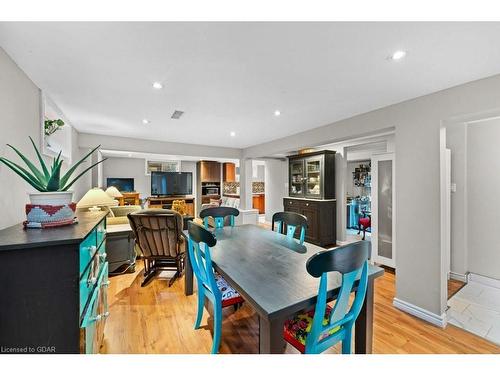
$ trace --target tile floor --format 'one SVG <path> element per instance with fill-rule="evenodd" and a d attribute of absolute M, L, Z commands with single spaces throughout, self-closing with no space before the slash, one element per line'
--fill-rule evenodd
<path fill-rule="evenodd" d="M 448 302 L 449 307 L 448 312 L 448 323 L 452 324 L 486 339 L 500 345 L 500 289 L 471 281 L 453 296 Z"/>

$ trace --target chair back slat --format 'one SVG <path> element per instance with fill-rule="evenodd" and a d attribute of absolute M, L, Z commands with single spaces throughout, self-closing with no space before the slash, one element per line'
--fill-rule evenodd
<path fill-rule="evenodd" d="M 272 220 L 272 230 L 274 231 L 275 225 L 277 225 L 277 232 L 286 235 L 288 238 L 293 239 L 298 228 L 300 227 L 300 231 L 299 240 L 300 244 L 303 244 L 308 224 L 307 218 L 303 215 L 297 213 L 291 212 L 278 212 L 273 215 Z"/>
<path fill-rule="evenodd" d="M 203 209 L 200 213 L 200 218 L 202 218 L 204 222 L 205 227 L 208 228 L 209 224 L 208 218 L 211 217 L 214 219 L 214 224 L 215 228 L 220 228 L 224 227 L 224 222 L 226 217 L 230 216 L 230 226 L 235 226 L 235 217 L 239 215 L 239 210 L 235 208 L 231 207 L 219 206 L 221 207 L 210 207 Z"/>
<path fill-rule="evenodd" d="M 189 239 L 188 244 L 188 252 L 193 271 L 199 282 L 211 293 L 215 296 L 220 299 L 220 292 L 217 287 L 214 275 L 210 251 L 210 247 L 213 247 L 217 241 L 213 234 L 201 226 L 189 221 L 188 226 Z"/>
<path fill-rule="evenodd" d="M 312 256 L 308 261 L 306 267 L 308 272 L 314 277 L 320 277 L 320 283 L 313 322 L 310 333 L 306 340 L 306 351 L 320 352 L 338 340 L 338 335 L 344 334 L 342 330 L 351 329 L 361 310 L 366 294 L 368 275 L 368 261 L 371 249 L 371 243 L 367 241 L 361 241 L 333 249 L 320 252 Z M 328 321 L 324 324 L 327 300 L 328 272 L 336 272 L 342 273 L 342 284 Z M 349 307 L 350 295 L 358 277 L 359 279 L 353 304 Z M 338 329 L 338 333 L 328 335 L 333 329 Z"/>
<path fill-rule="evenodd" d="M 181 239 L 182 223 L 182 218 L 177 212 L 169 210 L 141 210 L 127 215 L 133 232 L 136 238 L 136 242 L 145 257 L 160 257 L 165 256 L 176 257 L 181 250 L 179 244 Z"/>

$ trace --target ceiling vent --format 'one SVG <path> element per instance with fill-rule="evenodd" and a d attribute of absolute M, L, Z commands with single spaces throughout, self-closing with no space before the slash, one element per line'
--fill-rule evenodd
<path fill-rule="evenodd" d="M 175 110 L 172 115 L 171 118 L 174 119 L 179 119 L 184 113 L 183 111 Z"/>

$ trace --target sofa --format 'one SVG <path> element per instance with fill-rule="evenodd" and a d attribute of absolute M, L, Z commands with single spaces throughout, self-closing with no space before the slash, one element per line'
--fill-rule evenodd
<path fill-rule="evenodd" d="M 135 272 L 135 263 L 137 252 L 134 237 L 132 231 L 123 230 L 119 226 L 129 224 L 127 214 L 139 211 L 143 208 L 137 205 L 131 206 L 117 206 L 109 207 L 110 211 L 106 219 L 107 230 L 108 232 L 106 246 L 107 259 L 109 263 L 109 272 L 111 275 L 118 274 L 125 272 Z M 113 227 L 119 229 L 114 232 Z"/>
<path fill-rule="evenodd" d="M 106 219 L 107 227 L 114 225 L 121 224 L 129 224 L 127 216 L 128 213 L 132 213 L 140 210 L 143 208 L 139 205 L 132 205 L 128 206 L 119 206 L 109 207 L 110 211 Z"/>
<path fill-rule="evenodd" d="M 211 200 L 211 202 L 210 203 L 206 203 L 201 205 L 201 210 L 211 207 L 217 207 L 221 206 L 226 207 L 232 207 L 238 209 L 239 209 L 240 204 L 240 200 L 239 198 L 229 197 L 223 196 L 221 199 L 217 200 Z M 214 222 L 213 218 L 210 217 L 208 220 L 209 225 L 214 228 Z M 230 224 L 230 218 L 226 216 L 224 224 L 225 226 Z"/>

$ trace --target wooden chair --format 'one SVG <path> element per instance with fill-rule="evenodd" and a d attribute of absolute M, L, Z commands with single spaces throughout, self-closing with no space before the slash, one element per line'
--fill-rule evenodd
<path fill-rule="evenodd" d="M 284 339 L 302 353 L 313 354 L 319 354 L 340 341 L 342 342 L 342 354 L 351 354 L 351 346 L 353 326 L 360 312 L 365 298 L 368 278 L 368 260 L 371 249 L 371 243 L 367 241 L 361 241 L 334 249 L 320 252 L 314 255 L 307 261 L 306 268 L 308 273 L 314 277 L 321 277 L 315 309 L 286 321 L 284 329 Z M 327 274 L 334 271 L 340 272 L 342 276 L 342 284 L 333 308 L 327 304 Z M 349 309 L 349 300 L 352 288 L 356 286 L 355 298 Z M 359 282 L 355 281 L 359 278 Z"/>
<path fill-rule="evenodd" d="M 278 212 L 273 215 L 272 220 L 272 230 L 275 231 L 275 223 L 277 223 L 277 232 L 279 233 L 286 234 L 288 238 L 293 239 L 298 226 L 300 228 L 300 233 L 299 240 L 300 244 L 303 244 L 308 224 L 307 218 L 303 215 L 297 213 L 291 212 Z"/>
<path fill-rule="evenodd" d="M 143 210 L 134 212 L 127 215 L 138 246 L 142 253 L 144 262 L 144 279 L 141 285 L 144 288 L 161 270 L 176 270 L 175 274 L 169 281 L 169 287 L 182 274 L 184 267 L 185 249 L 182 234 L 183 222 L 182 217 L 179 213 L 169 210 L 156 209 L 154 210 Z"/>
<path fill-rule="evenodd" d="M 198 291 L 198 307 L 197 316 L 194 328 L 198 329 L 200 325 L 203 314 L 205 297 L 213 304 L 214 316 L 214 335 L 211 353 L 216 354 L 219 349 L 222 327 L 222 308 L 239 304 L 243 302 L 243 299 L 236 290 L 230 287 L 224 279 L 220 275 L 216 275 L 213 270 L 210 252 L 210 247 L 213 247 L 217 241 L 213 234 L 203 227 L 190 221 L 188 227 L 189 238 L 188 247 L 188 252 L 193 271 L 197 279 Z"/>
<path fill-rule="evenodd" d="M 201 211 L 199 215 L 204 221 L 205 228 L 209 228 L 209 218 L 212 217 L 214 221 L 213 227 L 220 228 L 224 227 L 226 217 L 229 217 L 229 225 L 234 227 L 235 223 L 235 217 L 239 215 L 239 210 L 235 208 L 231 207 L 220 206 L 218 207 L 212 207 L 206 208 Z"/>

